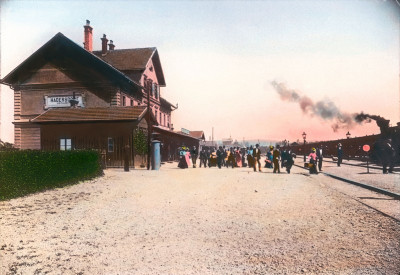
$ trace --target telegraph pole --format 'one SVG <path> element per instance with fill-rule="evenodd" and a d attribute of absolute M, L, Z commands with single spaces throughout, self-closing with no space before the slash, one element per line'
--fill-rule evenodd
<path fill-rule="evenodd" d="M 146 84 L 147 88 L 147 119 L 148 117 L 147 124 L 148 131 L 147 140 L 147 147 L 148 151 L 147 160 L 147 170 L 150 170 L 150 164 L 151 146 L 151 137 L 152 127 L 151 118 L 150 99 L 150 91 L 152 83 L 151 79 L 149 79 Z"/>

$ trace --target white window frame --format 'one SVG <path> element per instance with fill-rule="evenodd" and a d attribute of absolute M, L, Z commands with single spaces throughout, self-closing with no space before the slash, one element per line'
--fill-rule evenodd
<path fill-rule="evenodd" d="M 72 150 L 72 139 L 70 138 L 60 138 L 60 150 L 63 151 L 67 151 Z"/>
<path fill-rule="evenodd" d="M 114 152 L 114 139 L 112 137 L 108 137 L 107 142 L 107 151 L 110 153 Z M 111 151 L 110 149 L 111 147 Z"/>

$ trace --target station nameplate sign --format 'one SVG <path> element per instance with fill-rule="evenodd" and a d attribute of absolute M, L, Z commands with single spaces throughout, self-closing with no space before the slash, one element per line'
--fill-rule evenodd
<path fill-rule="evenodd" d="M 191 134 L 190 133 L 190 131 L 184 128 L 181 128 L 181 132 L 187 135 Z"/>
<path fill-rule="evenodd" d="M 70 99 L 71 100 L 73 99 L 73 95 L 68 95 L 70 96 L 45 96 L 45 109 L 51 108 L 70 107 L 71 107 Z M 75 98 L 78 102 L 77 106 L 82 107 L 84 107 L 82 95 L 76 95 Z"/>

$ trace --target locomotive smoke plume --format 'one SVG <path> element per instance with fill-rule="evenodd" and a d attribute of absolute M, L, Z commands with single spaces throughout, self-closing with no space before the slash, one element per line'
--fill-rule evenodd
<path fill-rule="evenodd" d="M 380 128 L 381 134 L 385 135 L 389 134 L 389 124 L 390 120 L 388 120 L 380 116 L 376 115 L 364 114 L 362 111 L 360 114 L 356 114 L 355 119 L 358 123 L 367 122 L 371 122 L 371 120 L 375 120 L 379 128 Z"/>
<path fill-rule="evenodd" d="M 332 101 L 328 100 L 314 102 L 313 100 L 308 97 L 304 95 L 300 95 L 297 91 L 286 88 L 285 84 L 272 81 L 271 84 L 280 96 L 282 100 L 298 103 L 303 113 L 312 116 L 316 116 L 328 121 L 333 121 L 331 126 L 334 132 L 338 132 L 338 129 L 344 128 L 349 129 L 354 127 L 356 121 L 355 118 L 355 114 L 351 114 L 341 111 Z"/>
<path fill-rule="evenodd" d="M 351 114 L 346 112 L 342 112 L 332 101 L 328 100 L 314 102 L 308 97 L 300 94 L 294 90 L 286 88 L 285 84 L 272 81 L 271 84 L 280 96 L 282 100 L 284 100 L 298 103 L 303 112 L 311 116 L 317 116 L 325 120 L 333 121 L 331 126 L 334 132 L 336 132 L 342 128 L 350 129 L 354 127 L 356 123 L 361 124 L 365 122 L 369 123 L 373 120 L 375 120 L 382 134 L 386 136 L 389 132 L 389 120 L 377 115 L 373 115 L 362 113 L 364 112 Z"/>

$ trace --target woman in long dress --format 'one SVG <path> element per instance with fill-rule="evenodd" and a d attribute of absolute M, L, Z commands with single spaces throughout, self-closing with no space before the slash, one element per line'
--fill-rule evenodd
<path fill-rule="evenodd" d="M 191 161 L 191 155 L 189 149 L 187 149 L 186 152 L 185 157 L 188 167 L 191 167 L 192 162 Z"/>
<path fill-rule="evenodd" d="M 309 170 L 310 174 L 318 174 L 316 167 L 317 157 L 316 153 L 316 149 L 314 148 L 312 148 L 312 152 L 309 155 Z"/>
<path fill-rule="evenodd" d="M 239 149 L 238 147 L 235 151 L 235 155 L 236 163 L 237 167 L 242 167 L 242 159 L 241 154 Z"/>
<path fill-rule="evenodd" d="M 180 157 L 178 165 L 179 168 L 183 169 L 188 168 L 188 167 L 185 155 L 186 155 L 186 151 L 182 149 L 179 152 Z"/>

